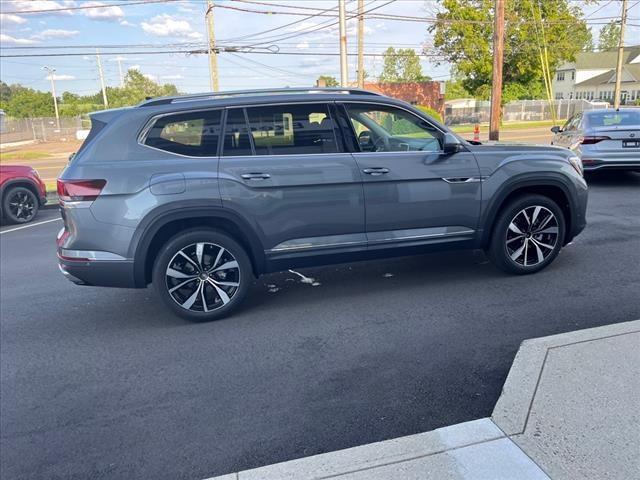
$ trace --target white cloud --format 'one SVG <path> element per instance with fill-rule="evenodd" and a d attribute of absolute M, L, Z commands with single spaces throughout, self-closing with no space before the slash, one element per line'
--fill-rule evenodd
<path fill-rule="evenodd" d="M 75 30 L 53 29 L 46 29 L 31 38 L 38 39 L 43 39 L 64 38 L 70 38 L 76 36 L 79 32 Z"/>
<path fill-rule="evenodd" d="M 23 12 L 30 12 L 42 10 L 51 10 L 47 12 L 43 12 L 43 14 L 52 15 L 72 15 L 74 11 L 64 10 L 64 8 L 76 6 L 75 2 L 71 0 L 56 1 L 52 0 L 12 0 L 10 9 Z"/>
<path fill-rule="evenodd" d="M 10 23 L 17 24 L 22 24 L 27 22 L 28 21 L 24 18 L 17 15 L 11 14 L 4 14 L 0 13 L 0 22 Z"/>
<path fill-rule="evenodd" d="M 299 49 L 307 49 L 309 48 L 309 44 L 308 41 L 304 40 L 296 45 L 296 48 Z"/>
<path fill-rule="evenodd" d="M 143 76 L 148 79 L 152 81 L 156 81 L 157 79 L 158 78 L 154 75 L 146 73 L 144 73 Z"/>
<path fill-rule="evenodd" d="M 137 25 L 126 20 L 121 20 L 119 23 L 120 25 L 130 27 L 134 27 Z"/>
<path fill-rule="evenodd" d="M 30 45 L 40 43 L 37 41 L 32 39 L 20 38 L 16 38 L 6 34 L 0 33 L 0 42 L 3 43 L 18 45 Z"/>
<path fill-rule="evenodd" d="M 180 37 L 195 40 L 203 39 L 203 34 L 194 30 L 188 21 L 165 14 L 164 14 L 153 17 L 149 22 L 142 22 L 141 25 L 143 30 L 149 34 L 162 37 Z"/>
<path fill-rule="evenodd" d="M 164 80 L 176 80 L 184 78 L 181 74 L 173 74 L 171 75 L 163 75 L 162 78 Z"/>
<path fill-rule="evenodd" d="M 59 74 L 53 74 L 53 80 L 55 81 L 74 80 L 75 76 L 63 74 L 57 75 Z M 51 75 L 46 75 L 45 79 L 50 81 L 51 79 Z"/>
<path fill-rule="evenodd" d="M 101 8 L 92 8 L 84 10 L 85 16 L 91 19 L 105 21 L 117 21 L 123 19 L 125 15 L 123 10 L 117 5 L 110 6 L 104 3 L 96 1 L 91 1 L 83 4 L 83 6 L 88 6 L 99 7 Z"/>

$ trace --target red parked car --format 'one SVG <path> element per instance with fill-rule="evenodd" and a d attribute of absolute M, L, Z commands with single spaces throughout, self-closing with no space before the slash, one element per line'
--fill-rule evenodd
<path fill-rule="evenodd" d="M 13 223 L 25 223 L 34 219 L 40 207 L 44 205 L 46 201 L 46 188 L 37 171 L 29 166 L 18 166 L 2 165 L 0 168 L 0 185 L 1 211 L 3 220 L 7 220 Z"/>

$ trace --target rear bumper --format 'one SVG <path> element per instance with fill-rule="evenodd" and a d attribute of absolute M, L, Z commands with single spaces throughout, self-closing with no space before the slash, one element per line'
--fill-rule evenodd
<path fill-rule="evenodd" d="M 585 172 L 590 172 L 602 170 L 640 170 L 640 158 L 638 161 L 626 162 L 613 161 L 601 160 L 590 160 L 583 161 L 583 168 Z"/>
<path fill-rule="evenodd" d="M 64 259 L 59 257 L 59 268 L 62 274 L 70 281 L 78 285 L 135 288 L 133 262 L 132 260 L 111 261 L 95 260 L 91 261 L 71 260 Z"/>

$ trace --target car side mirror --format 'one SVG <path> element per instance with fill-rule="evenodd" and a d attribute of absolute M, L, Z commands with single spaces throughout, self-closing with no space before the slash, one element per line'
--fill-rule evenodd
<path fill-rule="evenodd" d="M 362 151 L 370 151 L 373 149 L 371 133 L 370 131 L 364 130 L 358 135 L 358 143 Z"/>
<path fill-rule="evenodd" d="M 443 150 L 445 154 L 454 154 L 460 152 L 463 148 L 462 144 L 457 137 L 450 133 L 446 133 L 444 139 Z"/>
<path fill-rule="evenodd" d="M 558 126 L 552 126 L 550 130 L 555 134 L 556 134 L 562 131 L 560 127 Z"/>

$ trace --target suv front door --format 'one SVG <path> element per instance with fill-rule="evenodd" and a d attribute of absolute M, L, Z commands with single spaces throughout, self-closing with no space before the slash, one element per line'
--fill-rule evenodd
<path fill-rule="evenodd" d="M 295 103 L 291 104 L 234 108 L 227 111 L 223 150 L 219 165 L 220 186 L 223 205 L 237 212 L 244 218 L 249 220 L 261 235 L 268 259 L 274 260 L 300 254 L 331 253 L 366 248 L 366 238 L 364 226 L 364 198 L 360 174 L 356 163 L 351 154 L 344 151 L 341 136 L 337 135 L 332 113 L 336 106 L 323 103 Z"/>
<path fill-rule="evenodd" d="M 443 153 L 444 133 L 434 125 L 409 111 L 395 106 L 356 102 L 344 104 L 346 114 L 352 126 L 358 151 L 354 155 L 362 175 L 365 195 L 367 240 L 370 248 L 383 248 L 387 246 L 461 240 L 469 240 L 473 238 L 479 218 L 481 198 L 481 181 L 479 169 L 474 155 L 469 152 Z"/>

